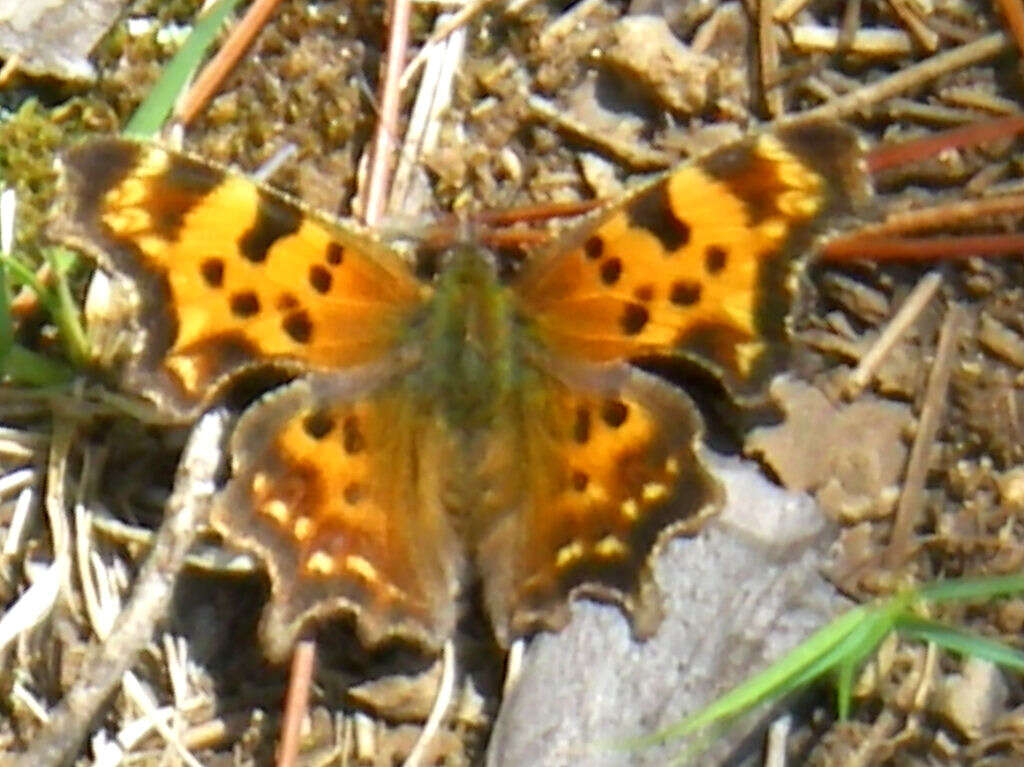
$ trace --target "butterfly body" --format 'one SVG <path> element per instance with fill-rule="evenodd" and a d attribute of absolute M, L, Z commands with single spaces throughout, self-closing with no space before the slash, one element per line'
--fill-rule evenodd
<path fill-rule="evenodd" d="M 410 335 L 419 336 L 425 349 L 421 378 L 430 397 L 439 402 L 446 424 L 457 430 L 487 428 L 507 399 L 515 383 L 518 365 L 514 308 L 507 289 L 499 283 L 493 256 L 484 249 L 470 245 L 460 245 L 446 254 L 435 282 L 435 289 L 426 308 L 426 327 L 414 329 Z"/>
<path fill-rule="evenodd" d="M 83 250 L 130 286 L 135 307 L 128 324 L 135 342 L 121 362 L 121 383 L 180 420 L 192 419 L 248 370 L 270 367 L 291 372 L 293 381 L 264 395 L 241 415 L 231 439 L 231 478 L 216 500 L 211 522 L 227 541 L 256 553 L 267 565 L 273 590 L 260 628 L 268 656 L 283 659 L 297 636 L 320 618 L 347 612 L 367 646 L 397 636 L 436 649 L 455 630 L 457 597 L 469 578 L 478 578 L 498 642 L 566 624 L 570 599 L 582 593 L 622 605 L 640 636 L 656 627 L 659 601 L 650 576 L 649 558 L 673 535 L 695 532 L 722 503 L 721 489 L 702 463 L 701 417 L 684 393 L 630 364 L 637 356 L 684 357 L 706 368 L 735 397 L 756 393 L 785 362 L 797 249 L 809 243 L 818 223 L 847 206 L 861 186 L 856 140 L 837 126 L 814 124 L 754 135 L 652 179 L 569 228 L 507 283 L 499 279 L 493 255 L 469 242 L 450 249 L 431 283 L 421 282 L 401 257 L 356 223 L 338 221 L 198 158 L 119 139 L 102 139 L 72 149 L 65 161 L 65 204 L 54 236 Z"/>

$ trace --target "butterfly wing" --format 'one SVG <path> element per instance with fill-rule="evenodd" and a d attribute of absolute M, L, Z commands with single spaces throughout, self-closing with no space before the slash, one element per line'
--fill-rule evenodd
<path fill-rule="evenodd" d="M 548 349 L 594 362 L 662 355 L 684 355 L 713 371 L 735 396 L 757 392 L 785 361 L 786 319 L 794 291 L 793 259 L 821 221 L 846 208 L 851 198 L 865 191 L 855 136 L 837 126 L 812 123 L 765 133 L 725 147 L 675 169 L 600 212 L 526 269 L 514 287 L 523 311 Z"/>
<path fill-rule="evenodd" d="M 366 373 L 305 378 L 269 394 L 244 413 L 232 438 L 233 476 L 214 508 L 212 522 L 231 542 L 253 551 L 268 563 L 273 592 L 260 627 L 268 657 L 283 660 L 299 632 L 313 619 L 346 611 L 354 615 L 360 638 L 369 647 L 394 634 L 436 648 L 453 632 L 455 620 L 455 600 L 462 563 L 462 551 L 443 510 L 440 468 L 451 464 L 450 446 L 426 407 L 393 374 Z"/>
<path fill-rule="evenodd" d="M 273 364 L 292 369 L 328 369 L 363 364 L 380 358 L 394 347 L 411 317 L 423 303 L 425 290 L 401 261 L 364 231 L 320 217 L 289 198 L 208 163 L 149 144 L 108 137 L 78 146 L 64 158 L 67 208 L 53 230 L 55 237 L 92 254 L 103 267 L 128 278 L 135 288 L 137 347 L 130 350 L 125 372 L 126 387 L 151 398 L 182 419 L 194 416 L 233 374 L 257 364 Z"/>
<path fill-rule="evenodd" d="M 660 616 L 660 603 L 646 564 L 652 554 L 668 537 L 696 530 L 721 505 L 722 493 L 717 481 L 707 472 L 700 457 L 701 419 L 688 398 L 654 377 L 625 365 L 578 365 L 547 359 L 525 365 L 521 388 L 508 415 L 506 427 L 495 431 L 496 445 L 482 454 L 505 456 L 509 464 L 496 463 L 490 482 L 501 509 L 481 539 L 476 554 L 484 585 L 486 603 L 496 634 L 502 643 L 540 628 L 559 629 L 569 620 L 568 600 L 578 593 L 621 604 L 631 615 L 636 635 L 651 634 Z"/>

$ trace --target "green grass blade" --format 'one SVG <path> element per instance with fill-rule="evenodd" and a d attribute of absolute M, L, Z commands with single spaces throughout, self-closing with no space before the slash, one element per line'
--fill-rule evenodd
<path fill-rule="evenodd" d="M 1024 575 L 947 580 L 904 591 L 887 600 L 854 608 L 831 622 L 766 670 L 742 683 L 704 708 L 679 722 L 652 735 L 626 741 L 625 748 L 639 748 L 660 744 L 670 739 L 687 737 L 710 728 L 720 728 L 760 702 L 784 696 L 809 684 L 830 671 L 836 671 L 837 708 L 841 719 L 849 715 L 855 673 L 865 659 L 891 631 L 897 630 L 907 637 L 933 642 L 947 650 L 984 659 L 1006 668 L 1024 672 L 1024 653 L 1000 643 L 915 616 L 910 610 L 917 601 L 975 601 L 1024 593 Z"/>
<path fill-rule="evenodd" d="M 680 722 L 651 735 L 628 741 L 626 748 L 636 748 L 659 744 L 669 739 L 682 738 L 717 722 L 735 717 L 754 705 L 776 696 L 780 690 L 788 689 L 789 680 L 799 675 L 848 636 L 854 628 L 863 622 L 868 611 L 868 607 L 858 606 L 840 616 L 818 631 L 781 659 L 763 671 L 728 692 L 701 710 L 685 718 Z"/>
<path fill-rule="evenodd" d="M 18 344 L 13 344 L 4 362 L 5 380 L 11 383 L 35 387 L 50 386 L 66 384 L 72 380 L 75 374 L 73 368 L 58 361 L 29 350 Z"/>
<path fill-rule="evenodd" d="M 897 628 L 904 636 L 934 643 L 947 650 L 987 660 L 1000 666 L 1020 672 L 1024 672 L 1024 653 L 997 641 L 975 635 L 937 622 L 906 615 L 898 621 Z"/>
<path fill-rule="evenodd" d="M 5 265 L 0 261 L 0 370 L 4 369 L 3 365 L 9 354 L 14 342 L 14 326 L 11 311 L 10 297 L 8 289 L 7 271 Z"/>
<path fill-rule="evenodd" d="M 801 672 L 790 679 L 778 691 L 778 695 L 786 695 L 811 683 L 833 669 L 837 670 L 837 707 L 842 719 L 849 713 L 853 675 L 865 658 L 893 628 L 897 612 L 903 609 L 903 601 L 891 600 L 884 603 L 863 607 L 862 619 L 855 625 L 850 626 L 848 633 Z"/>
<path fill-rule="evenodd" d="M 197 22 L 185 42 L 168 64 L 146 98 L 131 117 L 124 129 L 124 134 L 142 137 L 152 137 L 162 128 L 180 93 L 213 42 L 225 18 L 242 0 L 219 0 Z"/>
<path fill-rule="evenodd" d="M 70 251 L 60 248 L 47 248 L 44 253 L 54 275 L 54 284 L 55 310 L 52 315 L 64 339 L 69 356 L 75 364 L 83 365 L 89 360 L 89 345 L 80 318 L 78 306 L 71 293 L 67 278 L 67 271 L 76 261 Z"/>
<path fill-rule="evenodd" d="M 32 270 L 13 255 L 0 255 L 0 262 L 5 268 L 8 275 L 16 283 L 29 287 L 36 295 L 48 313 L 55 315 L 59 310 L 59 305 L 55 295 L 39 282 Z"/>
<path fill-rule="evenodd" d="M 41 303 L 60 331 L 70 358 L 77 364 L 84 364 L 88 359 L 88 343 L 79 318 L 78 309 L 66 280 L 66 268 L 61 267 L 62 259 L 49 249 L 45 253 L 54 274 L 55 288 L 52 290 L 41 284 L 31 269 L 12 255 L 0 255 L 0 262 L 15 281 L 28 287 L 35 292 Z"/>
<path fill-rule="evenodd" d="M 1015 575 L 972 578 L 962 578 L 940 581 L 920 587 L 916 591 L 916 598 L 931 602 L 954 601 L 975 601 L 1024 593 L 1024 575 Z"/>

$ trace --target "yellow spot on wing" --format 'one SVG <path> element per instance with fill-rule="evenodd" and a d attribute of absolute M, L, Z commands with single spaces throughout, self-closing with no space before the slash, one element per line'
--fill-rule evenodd
<path fill-rule="evenodd" d="M 630 520 L 635 520 L 639 514 L 639 506 L 636 500 L 630 498 L 622 502 L 620 509 L 623 516 Z"/>
<path fill-rule="evenodd" d="M 578 541 L 574 541 L 558 549 L 556 556 L 556 566 L 559 568 L 565 568 L 583 556 L 584 552 L 584 548 L 582 543 Z"/>
<path fill-rule="evenodd" d="M 306 570 L 310 572 L 322 575 L 328 575 L 334 572 L 335 565 L 334 561 L 325 551 L 315 551 L 307 560 L 305 566 Z"/>
<path fill-rule="evenodd" d="M 668 495 L 668 489 L 665 484 L 658 482 L 649 482 L 644 485 L 642 489 L 642 497 L 645 502 L 652 502 L 660 500 L 664 498 Z"/>
<path fill-rule="evenodd" d="M 197 362 L 194 358 L 174 355 L 166 358 L 165 365 L 171 373 L 175 375 L 185 389 L 192 391 L 198 390 L 200 378 L 200 368 Z"/>
<path fill-rule="evenodd" d="M 627 546 L 617 537 L 610 535 L 601 539 L 594 547 L 595 552 L 599 555 L 606 558 L 622 558 L 628 555 L 629 551 Z"/>
<path fill-rule="evenodd" d="M 262 472 L 256 472 L 251 482 L 251 487 L 254 494 L 258 496 L 264 496 L 269 488 L 269 481 L 267 475 Z"/>
<path fill-rule="evenodd" d="M 361 556 L 355 555 L 348 555 L 345 559 L 345 565 L 347 569 L 359 575 L 368 581 L 375 582 L 379 580 L 379 576 L 376 569 L 368 560 Z"/>
<path fill-rule="evenodd" d="M 123 207 L 107 213 L 103 217 L 104 222 L 115 233 L 122 236 L 129 236 L 152 229 L 152 218 L 148 212 L 138 207 Z"/>
<path fill-rule="evenodd" d="M 313 524 L 309 517 L 303 516 L 296 519 L 293 527 L 293 531 L 296 538 L 300 540 L 305 540 L 313 533 Z"/>
<path fill-rule="evenodd" d="M 288 507 L 284 502 L 279 499 L 271 499 L 262 504 L 260 508 L 262 513 L 273 518 L 279 523 L 283 525 L 288 521 L 289 513 Z"/>

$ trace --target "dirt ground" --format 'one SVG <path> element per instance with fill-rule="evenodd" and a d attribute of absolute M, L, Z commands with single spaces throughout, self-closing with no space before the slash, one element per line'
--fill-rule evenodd
<path fill-rule="evenodd" d="M 1007 28 L 995 6 L 963 0 L 698 2 L 584 0 L 574 4 L 515 1 L 474 4 L 455 55 L 447 105 L 418 137 L 410 132 L 419 79 L 403 92 L 393 228 L 416 227 L 423 216 L 612 197 L 633 180 L 782 116 L 819 108 L 859 131 L 867 150 L 1022 111 L 1021 54 L 1008 39 L 966 65 L 941 58 Z M 826 262 L 811 252 L 792 330 L 797 359 L 785 383 L 774 388 L 775 411 L 754 413 L 725 401 L 713 385 L 698 393 L 716 448 L 751 455 L 779 484 L 812 493 L 840 530 L 829 576 L 840 591 L 860 601 L 938 577 L 1019 573 L 1024 559 L 1024 272 L 1018 255 L 982 258 L 965 246 L 958 259 Z M 126 600 L 160 521 L 188 429 L 146 421 L 101 397 L 102 376 L 91 374 L 74 392 L 55 394 L 7 385 L 0 397 L 0 604 L 13 604 L 54 557 L 54 514 L 65 514 L 64 543 L 74 554 L 67 594 L 36 626 L 6 643 L 0 667 L 0 753 L 16 754 L 45 726 L 40 717 L 84 671 L 83 660 Z M 291 146 L 269 181 L 314 206 L 343 215 L 358 213 L 361 165 L 376 122 L 375 92 L 386 42 L 384 8 L 380 3 L 285 0 L 181 142 L 191 152 L 251 173 Z M 288 670 L 265 662 L 255 632 L 268 585 L 256 562 L 219 550 L 214 534 L 203 534 L 165 622 L 131 672 L 154 706 L 176 706 L 166 720 L 203 765 L 271 764 Z M 814 765 L 1012 765 L 1024 760 L 1024 694 L 1019 677 L 918 644 L 890 637 L 858 681 L 853 718 L 838 724 L 827 693 L 795 710 L 789 752 Z M 37 259 L 54 184 L 53 156 L 80 135 L 117 131 L 141 100 L 193 21 L 198 2 L 131 2 L 90 57 L 97 74 L 92 82 L 15 71 L 0 90 L 0 176 L 20 194 L 18 248 Z M 432 701 L 433 685 L 393 679 L 430 670 L 434 660 L 402 645 L 367 654 L 341 625 L 323 644 L 301 765 L 399 764 L 411 748 Z M 857 219 L 834 222 L 836 231 L 853 232 L 898 213 L 942 209 L 915 234 L 970 235 L 1016 233 L 1024 210 L 1021 142 L 1003 138 L 873 174 L 874 198 Z M 464 622 L 458 638 L 473 676 L 439 735 L 437 765 L 479 764 L 500 699 L 503 659 L 480 616 Z M 1024 598 L 977 606 L 934 608 L 930 616 L 1021 647 Z M 94 765 L 99 749 L 141 717 L 137 694 L 124 685 L 108 703 L 77 763 Z M 35 348 L 60 353 L 43 312 L 16 301 L 17 338 Z M 125 764 L 176 764 L 181 759 L 155 731 L 133 744 Z M 413 6 L 412 51 L 443 25 L 448 2 Z M 930 63 L 935 74 L 888 91 L 883 86 Z M 1012 201 L 995 212 L 974 215 L 969 205 L 1001 197 Z M 900 328 L 878 363 L 874 351 L 896 315 Z M 71 286 L 81 301 L 90 269 L 75 269 Z"/>

